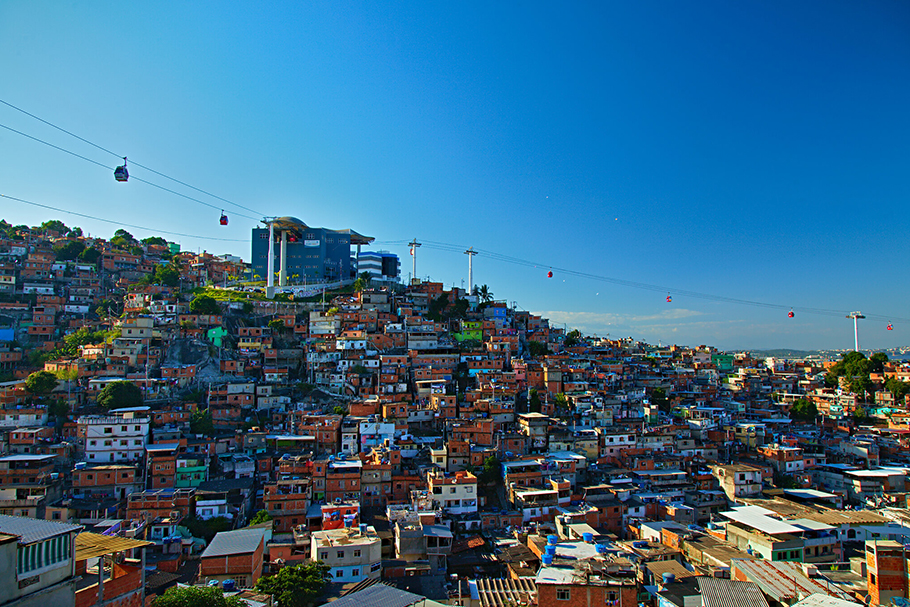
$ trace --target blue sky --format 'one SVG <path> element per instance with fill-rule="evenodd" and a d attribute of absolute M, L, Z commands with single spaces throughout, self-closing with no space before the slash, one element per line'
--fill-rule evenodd
<path fill-rule="evenodd" d="M 540 263 L 539 269 L 510 264 L 482 255 L 474 258 L 475 283 L 488 284 L 495 295 L 588 333 L 726 348 L 851 348 L 853 324 L 838 313 L 860 310 L 877 318 L 861 321 L 861 346 L 881 348 L 908 344 L 910 285 L 907 280 L 910 170 L 910 4 L 903 2 L 731 2 L 453 3 L 400 2 L 140 3 L 0 3 L 0 98 L 146 166 L 258 211 L 256 215 L 169 183 L 136 167 L 131 175 L 177 189 L 219 207 L 210 209 L 136 181 L 120 185 L 103 169 L 0 128 L 0 193 L 152 229 L 130 229 L 140 237 L 166 230 L 233 241 L 175 238 L 186 248 L 249 255 L 250 216 L 291 214 L 315 226 L 354 229 L 383 241 L 425 240 L 474 247 Z M 112 166 L 117 159 L 1 105 L 0 123 Z M 418 275 L 460 286 L 467 276 L 467 256 L 424 246 L 418 253 Z M 0 217 L 32 225 L 51 217 L 107 237 L 118 227 L 0 199 Z M 548 267 L 665 287 L 674 295 L 593 280 L 559 271 L 548 281 Z M 715 296 L 797 308 L 795 319 L 779 308 L 726 303 Z M 403 272 L 411 271 L 406 245 L 384 246 L 401 255 Z M 227 229 L 216 225 L 221 205 L 232 218 Z"/>

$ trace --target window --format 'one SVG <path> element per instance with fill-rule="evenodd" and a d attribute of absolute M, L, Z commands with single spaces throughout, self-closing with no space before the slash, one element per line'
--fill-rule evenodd
<path fill-rule="evenodd" d="M 452 494 L 456 493 L 456 487 L 450 487 L 450 494 Z"/>
<path fill-rule="evenodd" d="M 466 487 L 466 493 L 473 493 L 474 487 L 469 485 L 467 486 Z"/>
<path fill-rule="evenodd" d="M 94 440 L 90 440 L 89 443 L 90 446 L 94 446 L 96 445 L 96 441 Z"/>
<path fill-rule="evenodd" d="M 352 577 L 353 576 L 357 576 L 359 575 L 359 571 L 357 568 L 353 568 L 351 572 Z"/>
<path fill-rule="evenodd" d="M 113 430 L 112 427 L 105 427 L 104 429 L 104 433 L 107 434 L 112 434 Z"/>
<path fill-rule="evenodd" d="M 321 552 L 320 555 L 320 560 L 324 561 L 328 559 L 328 552 Z"/>
<path fill-rule="evenodd" d="M 872 573 L 870 573 L 870 581 L 872 585 L 876 585 L 876 575 Z"/>
<path fill-rule="evenodd" d="M 126 432 L 127 430 L 127 426 L 121 426 L 121 430 L 122 432 Z"/>
<path fill-rule="evenodd" d="M 140 431 L 140 426 L 134 426 L 134 431 Z"/>
<path fill-rule="evenodd" d="M 567 588 L 556 588 L 556 599 L 559 600 L 566 600 L 566 601 L 570 600 L 570 590 Z"/>
<path fill-rule="evenodd" d="M 355 549 L 353 555 L 356 559 L 357 558 L 361 556 L 361 550 L 357 549 Z"/>
<path fill-rule="evenodd" d="M 338 550 L 337 553 L 337 558 L 340 559 L 344 558 L 344 550 Z"/>

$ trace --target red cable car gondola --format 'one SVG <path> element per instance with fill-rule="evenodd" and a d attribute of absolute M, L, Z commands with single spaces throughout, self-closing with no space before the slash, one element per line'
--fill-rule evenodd
<path fill-rule="evenodd" d="M 888 323 L 887 328 L 888 332 L 889 331 L 893 330 L 893 327 L 891 323 Z"/>
<path fill-rule="evenodd" d="M 668 303 L 672 302 L 672 298 L 669 292 L 666 298 L 666 302 Z"/>
<path fill-rule="evenodd" d="M 553 277 L 553 273 L 552 271 L 548 271 L 547 276 L 547 278 L 551 278 Z"/>
<path fill-rule="evenodd" d="M 224 226 L 228 225 L 228 217 L 224 213 L 223 209 L 220 218 L 220 225 Z"/>
<path fill-rule="evenodd" d="M 791 309 L 788 313 L 788 317 L 790 318 L 794 318 L 795 315 L 792 309 L 791 307 Z"/>
<path fill-rule="evenodd" d="M 114 172 L 114 176 L 117 182 L 127 182 L 129 177 L 127 166 L 127 159 L 128 158 L 124 157 L 124 164 L 121 166 L 117 166 Z"/>

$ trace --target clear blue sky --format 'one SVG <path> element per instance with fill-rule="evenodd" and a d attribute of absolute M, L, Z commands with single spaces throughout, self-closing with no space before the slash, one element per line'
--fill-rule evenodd
<path fill-rule="evenodd" d="M 476 256 L 475 284 L 488 284 L 495 295 L 589 333 L 724 347 L 852 348 L 852 324 L 846 318 L 734 304 L 666 293 L 589 280 L 559 272 L 546 280 L 548 266 L 671 288 L 788 306 L 893 315 L 894 332 L 881 319 L 861 321 L 861 346 L 879 348 L 908 344 L 910 283 L 907 279 L 910 176 L 910 5 L 904 1 L 555 3 L 301 2 L 32 2 L 0 3 L 0 98 L 156 170 L 269 215 L 294 215 L 315 226 L 354 229 L 386 242 L 416 238 L 481 248 L 544 264 L 536 270 Z M 226 229 L 217 225 L 221 202 L 184 190 L 219 207 L 213 210 L 134 181 L 117 185 L 110 172 L 1 129 L 0 193 L 155 229 L 130 231 L 142 237 L 168 230 L 238 242 L 177 238 L 185 248 L 249 255 L 250 213 L 224 205 L 232 221 Z M 0 122 L 112 166 L 116 159 L 1 105 Z M 460 286 L 467 275 L 467 256 L 423 247 L 419 252 L 418 275 Z M 109 237 L 115 226 L 0 200 L 0 218 L 34 225 L 52 217 Z M 406 245 L 384 247 L 401 255 L 404 275 L 411 271 Z M 168 185 L 156 176 L 134 167 L 132 175 Z"/>

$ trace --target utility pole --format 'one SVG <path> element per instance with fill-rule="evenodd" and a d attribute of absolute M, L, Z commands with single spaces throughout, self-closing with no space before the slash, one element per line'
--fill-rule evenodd
<path fill-rule="evenodd" d="M 865 319 L 865 317 L 862 313 L 858 311 L 854 311 L 845 317 L 848 318 L 852 318 L 854 321 L 855 350 L 858 353 L 858 328 L 857 319 Z"/>
<path fill-rule="evenodd" d="M 415 237 L 409 244 L 410 248 L 410 253 L 412 257 L 412 282 L 417 278 L 416 267 L 416 250 L 422 245 L 417 241 Z"/>
<path fill-rule="evenodd" d="M 464 252 L 468 257 L 468 290 L 470 295 L 473 288 L 473 277 L 472 262 L 473 256 L 477 254 L 477 252 L 473 250 L 473 247 L 470 248 Z"/>

